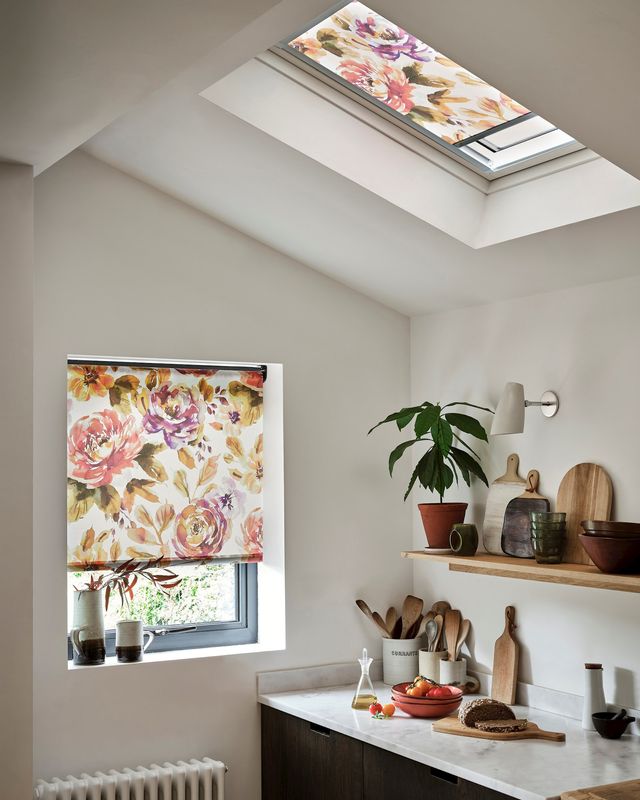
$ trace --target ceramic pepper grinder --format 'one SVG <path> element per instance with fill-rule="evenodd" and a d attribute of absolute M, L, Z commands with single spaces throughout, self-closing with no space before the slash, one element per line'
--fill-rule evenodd
<path fill-rule="evenodd" d="M 592 714 L 606 711 L 607 709 L 603 687 L 603 675 L 602 664 L 590 663 L 585 663 L 585 685 L 582 724 L 583 729 L 590 730 L 595 730 L 592 718 Z"/>

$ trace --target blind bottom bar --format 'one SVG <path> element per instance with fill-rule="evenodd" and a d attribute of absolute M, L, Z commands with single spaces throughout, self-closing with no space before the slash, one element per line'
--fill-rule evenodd
<path fill-rule="evenodd" d="M 260 563 L 264 560 L 262 554 L 252 554 L 204 559 L 167 559 L 151 566 L 152 569 L 159 569 L 183 566 L 190 566 L 222 564 Z M 91 572 L 112 571 L 129 562 L 132 566 L 146 564 L 152 559 L 126 559 L 112 562 L 72 563 L 67 563 L 67 572 L 73 573 L 82 572 Z"/>
<path fill-rule="evenodd" d="M 137 367 L 150 369 L 157 368 L 200 370 L 206 371 L 211 369 L 233 371 L 260 372 L 265 382 L 267 378 L 267 365 L 250 363 L 241 364 L 206 362 L 202 363 L 186 361 L 176 361 L 148 359 L 125 359 L 97 357 L 93 358 L 89 356 L 83 357 L 69 356 L 66 364 L 77 365 L 88 365 Z"/>

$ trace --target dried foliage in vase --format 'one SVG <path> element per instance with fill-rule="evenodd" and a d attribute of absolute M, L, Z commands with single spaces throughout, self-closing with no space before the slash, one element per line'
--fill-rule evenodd
<path fill-rule="evenodd" d="M 128 560 L 111 571 L 91 575 L 88 581 L 80 587 L 73 587 L 78 591 L 84 590 L 93 591 L 105 590 L 105 609 L 108 610 L 112 592 L 117 591 L 123 605 L 133 599 L 133 591 L 140 577 L 148 581 L 164 594 L 168 595 L 170 590 L 178 586 L 182 580 L 174 571 L 161 567 L 162 557 L 144 562 L 138 562 L 134 559 Z"/>

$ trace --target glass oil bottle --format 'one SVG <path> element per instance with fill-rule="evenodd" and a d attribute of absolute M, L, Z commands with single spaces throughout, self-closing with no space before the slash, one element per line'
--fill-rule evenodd
<path fill-rule="evenodd" d="M 369 669 L 373 659 L 368 656 L 366 647 L 362 652 L 362 657 L 358 659 L 361 666 L 361 675 L 351 705 L 352 708 L 358 710 L 368 709 L 371 704 L 376 702 L 377 698 L 375 694 L 369 674 Z"/>

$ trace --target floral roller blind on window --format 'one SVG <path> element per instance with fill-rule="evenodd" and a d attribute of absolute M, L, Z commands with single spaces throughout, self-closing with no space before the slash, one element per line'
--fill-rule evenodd
<path fill-rule="evenodd" d="M 96 570 L 112 568 L 131 559 L 138 563 L 161 558 L 167 565 L 211 560 L 262 561 L 263 397 L 263 374 L 260 368 L 168 366 L 151 364 L 97 363 L 74 359 L 68 363 L 67 400 L 67 456 L 68 570 Z"/>

